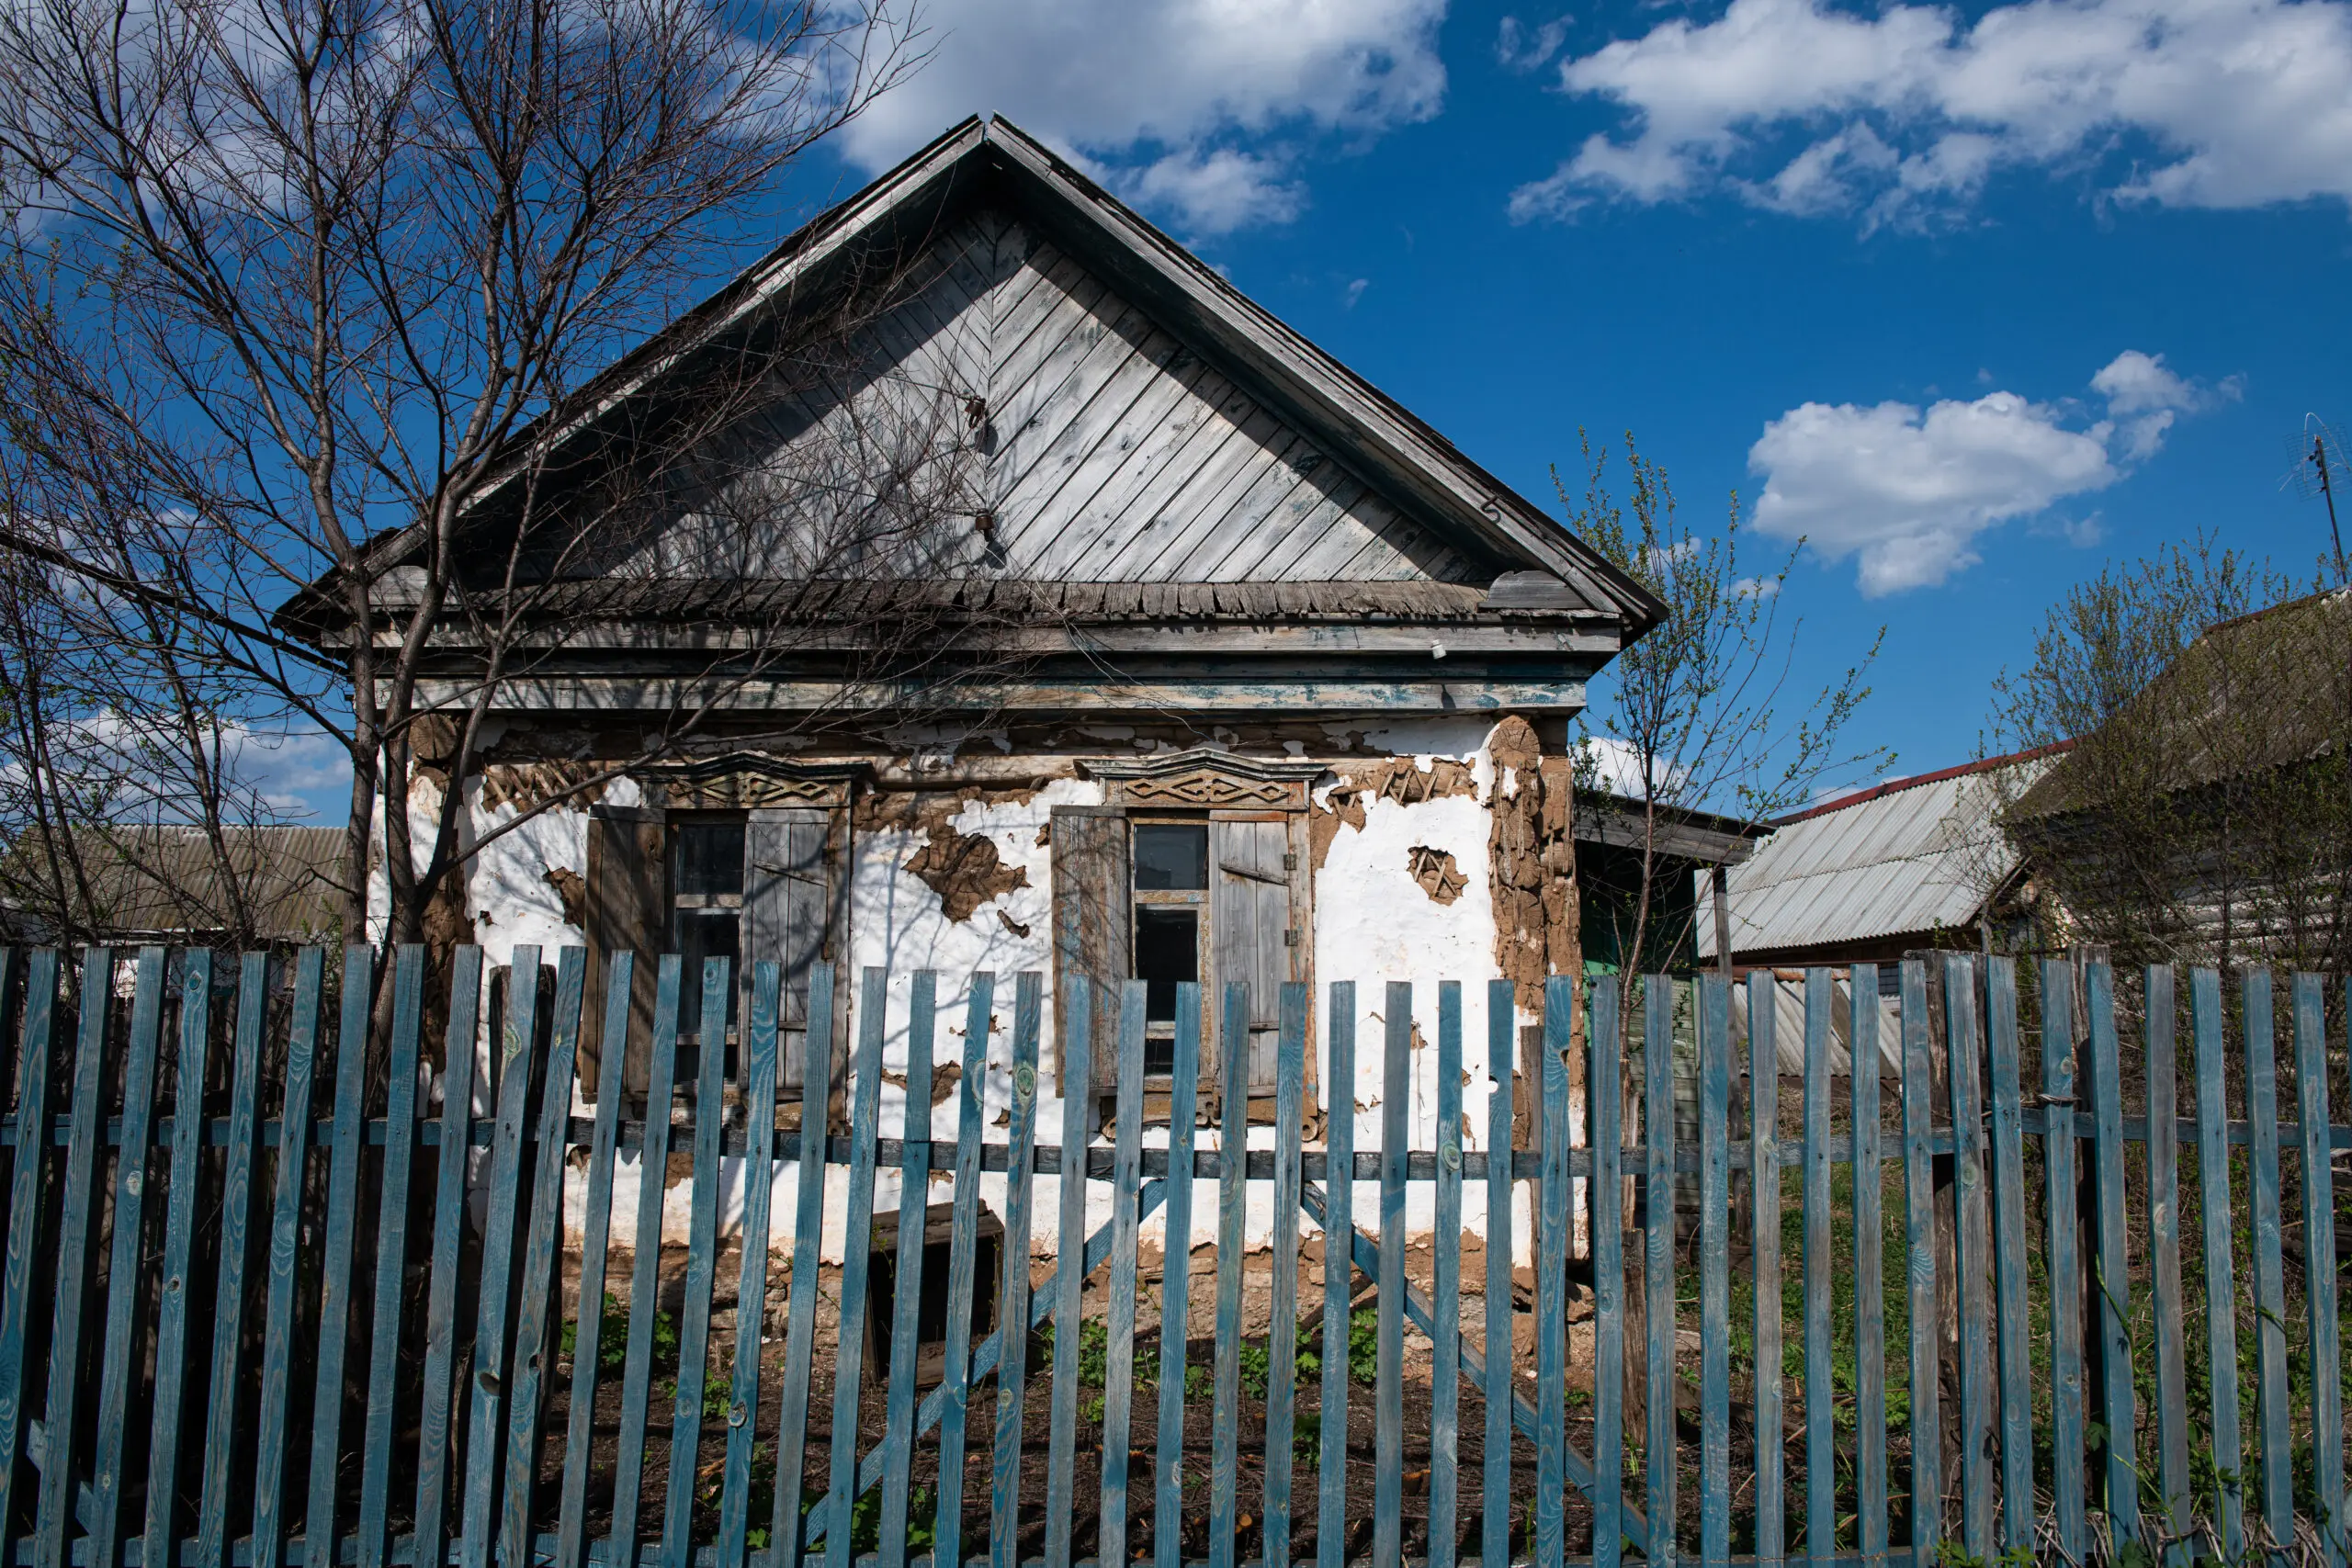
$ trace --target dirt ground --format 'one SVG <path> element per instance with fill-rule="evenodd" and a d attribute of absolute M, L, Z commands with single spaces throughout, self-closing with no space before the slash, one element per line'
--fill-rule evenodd
<path fill-rule="evenodd" d="M 1191 1255 L 1184 1436 L 1184 1552 L 1195 1557 L 1206 1551 L 1214 1415 L 1215 1247 L 1204 1245 Z M 1051 1346 L 1044 1333 L 1031 1336 L 1023 1425 L 1018 1549 L 1023 1556 L 1042 1551 L 1046 1520 Z M 763 1321 L 752 1526 L 763 1527 L 773 1509 L 775 1442 L 781 1416 L 789 1269 L 781 1256 L 772 1265 Z M 1408 1323 L 1406 1337 L 1404 1449 L 1406 1552 L 1425 1552 L 1430 1467 L 1430 1346 Z M 820 1276 L 803 1503 L 821 1498 L 829 1475 L 841 1283 L 837 1269 Z M 997 1390 L 993 1377 L 975 1389 L 967 1417 L 962 1531 L 967 1556 L 988 1540 Z M 657 1357 L 654 1397 L 650 1400 L 638 1529 L 642 1538 L 661 1531 L 672 1465 L 675 1363 Z M 1136 1387 L 1128 1457 L 1130 1528 L 1125 1556 L 1148 1555 L 1152 1548 L 1159 1389 Z M 1320 1372 L 1299 1377 L 1294 1448 L 1293 1555 L 1316 1551 Z M 586 1523 L 591 1540 L 609 1532 L 623 1414 L 622 1373 L 600 1372 Z M 1351 1382 L 1348 1432 L 1351 1557 L 1369 1551 L 1375 1480 L 1371 1382 Z M 1264 1401 L 1246 1386 L 1240 1398 L 1236 1510 L 1243 1558 L 1260 1549 L 1266 1445 Z M 1082 1386 L 1073 1481 L 1078 1555 L 1101 1555 L 1095 1535 L 1102 1461 L 1101 1386 Z M 1459 1405 L 1457 1519 L 1468 1550 L 1476 1552 L 1485 1454 L 1485 1403 L 1466 1383 Z M 694 1536 L 715 1537 L 728 1427 L 722 1399 L 709 1399 L 696 1448 Z M 551 1527 L 559 1504 L 573 1371 L 569 1355 L 559 1361 L 545 1427 L 539 1509 Z M 1272 1305 L 1271 1258 L 1262 1252 L 1245 1258 L 1242 1307 L 1245 1366 L 1255 1359 L 1261 1382 Z M 711 1378 L 721 1379 L 735 1365 L 740 1258 L 721 1258 L 712 1318 Z M 1589 1404 L 1572 1391 L 1589 1386 L 1589 1300 L 1572 1303 L 1569 1439 L 1579 1452 L 1590 1453 Z M 1139 1379 L 1159 1367 L 1162 1259 L 1147 1254 L 1140 1269 L 1136 1353 Z M 1309 1242 L 1301 1259 L 1296 1303 L 1311 1350 L 1320 1353 L 1324 1282 L 1320 1242 Z M 861 1380 L 860 1451 L 871 1450 L 886 1434 L 886 1369 L 868 1357 Z M 1513 1314 L 1514 1362 L 1532 1394 L 1534 1338 L 1532 1279 L 1521 1269 Z M 1525 1550 L 1526 1507 L 1537 1483 L 1532 1447 L 1522 1438 L 1513 1444 L 1514 1552 Z M 937 1431 L 919 1439 L 912 1469 L 918 1519 L 928 1517 L 937 1488 Z M 660 1309 L 674 1323 L 684 1312 L 684 1251 L 664 1249 Z M 1098 1269 L 1085 1290 L 1084 1316 L 1092 1324 L 1107 1316 L 1107 1269 Z M 631 1260 L 616 1254 L 607 1269 L 607 1292 L 626 1312 Z M 1462 1323 L 1474 1346 L 1484 1337 L 1484 1296 L 1461 1296 Z M 1368 1330 L 1374 1292 L 1361 1273 L 1353 1277 L 1360 1325 Z M 577 1316 L 579 1258 L 566 1260 L 566 1312 Z M 1484 1285 L 1484 1262 L 1473 1246 L 1464 1262 L 1464 1287 Z M 1589 1511 L 1572 1503 L 1569 1550 L 1589 1550 L 1576 1526 Z M 1427 1289 L 1430 1257 L 1421 1247 L 1408 1269 Z M 1032 1264 L 1033 1289 L 1049 1288 L 1051 1259 Z M 869 1503 L 857 1532 L 862 1550 L 876 1506 Z M 620 1320 L 607 1307 L 606 1358 Z"/>

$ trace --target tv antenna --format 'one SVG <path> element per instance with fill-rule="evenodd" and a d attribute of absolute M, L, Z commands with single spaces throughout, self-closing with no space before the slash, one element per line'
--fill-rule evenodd
<path fill-rule="evenodd" d="M 2339 485 L 2352 491 L 2352 456 L 2332 427 L 2316 414 L 2307 414 L 2295 444 L 2296 464 L 2288 478 L 2301 494 L 2324 500 L 2327 510 L 2339 586 L 2352 584 L 2337 517 L 2335 493 Z"/>

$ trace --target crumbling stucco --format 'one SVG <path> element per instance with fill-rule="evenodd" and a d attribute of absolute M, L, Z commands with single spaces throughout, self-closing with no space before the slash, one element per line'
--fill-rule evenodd
<path fill-rule="evenodd" d="M 1454 903 L 1466 885 L 1467 877 L 1460 871 L 1453 852 L 1424 845 L 1415 845 L 1408 851 L 1408 864 L 1413 877 L 1434 902 L 1443 905 Z"/>
<path fill-rule="evenodd" d="M 927 835 L 925 843 L 904 862 L 904 869 L 938 895 L 946 919 L 957 924 L 969 919 L 980 908 L 1004 894 L 1031 886 L 1026 866 L 1006 864 L 993 838 L 986 834 L 960 832 L 954 820 L 967 804 L 963 798 L 932 799 L 917 808 L 917 827 Z M 1021 935 L 1028 934 L 1007 917 L 1006 929 Z"/>
<path fill-rule="evenodd" d="M 581 873 L 570 867 L 555 866 L 545 872 L 545 882 L 556 888 L 561 900 L 564 919 L 567 924 L 585 929 L 585 915 L 586 882 Z"/>
<path fill-rule="evenodd" d="M 1342 825 L 1362 832 L 1365 825 L 1368 804 L 1385 799 L 1405 807 L 1455 796 L 1476 796 L 1479 791 L 1476 770 L 1470 762 L 1446 757 L 1407 758 L 1337 768 L 1338 782 L 1327 791 L 1318 791 L 1319 807 L 1310 814 L 1309 829 L 1311 863 L 1317 872 L 1326 864 L 1332 841 Z"/>
<path fill-rule="evenodd" d="M 1582 968 L 1572 828 L 1572 765 L 1568 758 L 1545 758 L 1535 730 L 1522 718 L 1512 715 L 1496 726 L 1487 745 L 1497 775 L 1490 803 L 1490 889 L 1493 901 L 1498 973 L 1513 982 L 1518 1006 L 1533 1012 L 1541 1009 L 1544 978 L 1551 974 L 1578 975 Z"/>

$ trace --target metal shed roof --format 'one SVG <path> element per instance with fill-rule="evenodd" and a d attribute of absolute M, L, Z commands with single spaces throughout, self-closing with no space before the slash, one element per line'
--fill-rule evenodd
<path fill-rule="evenodd" d="M 1734 957 L 1928 931 L 1973 922 L 1986 898 L 2014 869 L 2015 856 L 1993 818 L 2004 797 L 2022 787 L 2023 778 L 1998 776 L 2022 768 L 2037 773 L 2049 762 L 2045 753 L 1993 759 L 1893 782 L 1783 819 L 1749 859 L 1727 873 Z M 1713 957 L 1713 897 L 1702 884 L 1698 926 L 1702 956 Z"/>

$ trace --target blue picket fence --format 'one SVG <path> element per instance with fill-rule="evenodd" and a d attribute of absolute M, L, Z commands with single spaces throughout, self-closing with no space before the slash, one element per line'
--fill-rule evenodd
<path fill-rule="evenodd" d="M 1795 1135 L 1785 1126 L 1770 986 L 1752 984 L 1743 1065 L 1722 982 L 1550 982 L 1540 1028 L 1521 1034 L 1508 982 L 1487 995 L 1487 1100 L 1464 1106 L 1463 987 L 1438 987 L 1432 1146 L 1415 1150 L 1413 987 L 1383 997 L 1378 1147 L 1359 1150 L 1351 1114 L 1307 1147 L 1309 1035 L 1325 1086 L 1357 1083 L 1356 987 L 1334 984 L 1317 1032 L 1305 986 L 1284 987 L 1272 1148 L 1248 1152 L 1248 996 L 1179 989 L 1165 1147 L 1144 1147 L 1146 994 L 1125 987 L 1115 1038 L 1096 1041 L 1075 998 L 1060 1070 L 1082 1085 L 1095 1051 L 1115 1054 L 1114 1094 L 1062 1100 L 1058 1126 L 1040 1127 L 1041 976 L 1013 976 L 1007 1042 L 995 976 L 968 977 L 959 1059 L 941 1062 L 939 978 L 919 972 L 905 991 L 902 1125 L 881 1124 L 888 977 L 862 975 L 846 1084 L 813 1052 L 795 1119 L 779 1102 L 777 966 L 754 963 L 734 1099 L 720 1050 L 695 1051 L 682 1085 L 681 1019 L 720 1040 L 738 1004 L 723 959 L 690 991 L 675 957 L 660 959 L 647 1091 L 572 1114 L 586 965 L 578 950 L 507 985 L 478 1117 L 483 956 L 456 952 L 439 1072 L 423 1074 L 425 954 L 392 953 L 390 1029 L 370 1040 L 377 953 L 353 946 L 334 976 L 324 952 L 244 955 L 232 980 L 208 952 L 0 953 L 8 1177 L 0 1307 L 0 1560 L 42 1565 L 662 1564 L 668 1568 L 1153 1562 L 1155 1568 L 1351 1562 L 1934 1562 L 2008 1552 L 2346 1555 L 2335 1188 L 2329 1169 L 2352 1131 L 2332 1123 L 2327 995 L 2316 976 L 2290 980 L 2283 1115 L 2270 976 L 2188 976 L 2194 1114 L 2180 1115 L 2174 975 L 2143 976 L 2141 1050 L 2126 1063 L 2108 967 L 2041 964 L 2022 1006 L 2013 964 L 1959 956 L 1901 964 L 1898 1041 L 1881 1041 L 1878 1008 L 1852 1008 L 1849 1077 L 1833 1081 L 1833 976 L 1809 973 Z M 913 1194 L 944 1175 L 954 1193 L 937 1367 L 919 1367 L 928 1230 L 910 1215 L 888 1258 L 890 1314 L 867 1366 L 877 1177 L 895 1169 Z M 1699 1146 L 1675 1146 L 1672 1073 L 1640 1074 L 1640 1139 L 1627 1143 L 1621 1037 L 1652 1065 L 1673 1056 L 1679 998 L 1697 1033 Z M 640 1180 L 635 1215 L 615 1214 L 616 1165 L 630 1152 L 649 1174 L 685 1156 L 692 1209 L 681 1281 L 662 1280 L 664 1179 Z M 795 1168 L 790 1253 L 773 1256 L 770 1182 L 743 1182 L 739 1237 L 723 1237 L 721 1159 Z M 1532 1231 L 1532 1314 L 1499 1242 L 1464 1279 L 1464 1190 L 1483 1195 L 1486 1236 Z M 1263 1328 L 1244 1322 L 1251 1191 L 1271 1197 Z M 984 1172 L 1004 1178 L 993 1314 L 978 1314 Z M 1303 1214 L 1327 1235 L 1318 1329 L 1299 1333 Z M 1525 1111 L 1566 1131 L 1577 1077 L 1587 1145 L 1512 1146 Z M 1040 1179 L 1058 1192 L 1051 1278 L 1032 1281 Z M 601 1040 L 626 1033 L 634 960 L 613 964 Z M 827 1040 L 842 997 L 820 966 L 808 999 L 809 1039 Z M 954 1066 L 957 1138 L 932 1138 L 934 1074 Z M 989 1061 L 1012 1063 L 1002 1142 L 986 1129 Z M 1215 1242 L 1210 1322 L 1193 1311 L 1192 1247 Z M 1139 1226 L 1159 1212 L 1169 1235 L 1156 1282 L 1140 1267 Z M 2200 1228 L 2183 1269 L 2182 1140 Z M 1407 1194 L 1426 1183 L 1435 1226 L 1408 1239 Z M 565 1263 L 567 1191 L 586 1217 L 576 1266 Z M 1698 1177 L 1698 1213 L 1676 1214 L 1676 1176 Z M 1639 1350 L 1642 1421 L 1629 1420 L 1629 1353 Z M 1188 1342 L 1205 1327 L 1207 1376 L 1189 1376 Z M 1632 1232 L 1619 1225 L 1629 1181 L 1645 1195 Z M 1088 1192 L 1109 1194 L 1109 1222 L 1088 1230 Z M 627 1232 L 627 1302 L 607 1261 Z M 1877 996 L 1878 971 L 1856 965 L 1850 994 Z"/>

